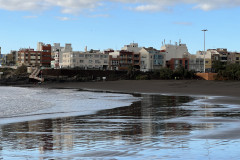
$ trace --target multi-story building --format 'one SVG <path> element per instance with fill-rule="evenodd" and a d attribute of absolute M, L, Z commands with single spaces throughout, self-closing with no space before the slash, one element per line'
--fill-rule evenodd
<path fill-rule="evenodd" d="M 231 52 L 228 56 L 228 63 L 232 64 L 233 63 L 240 64 L 240 53 L 238 52 Z"/>
<path fill-rule="evenodd" d="M 197 56 L 195 55 L 189 55 L 184 58 L 187 58 L 189 59 L 189 71 L 202 72 L 204 72 L 204 59 L 202 58 L 197 58 Z"/>
<path fill-rule="evenodd" d="M 21 48 L 18 52 L 18 65 L 20 66 L 24 65 L 29 66 L 40 66 L 41 64 L 41 51 L 34 51 L 34 49 L 28 48 L 30 49 L 25 48 Z"/>
<path fill-rule="evenodd" d="M 123 50 L 135 53 L 139 53 L 142 48 L 143 47 L 139 47 L 138 44 L 139 43 L 130 43 L 129 45 L 125 45 L 124 48 L 123 46 L 121 50 Z"/>
<path fill-rule="evenodd" d="M 12 51 L 8 54 L 6 54 L 6 58 L 5 62 L 7 66 L 12 66 L 16 65 L 17 61 L 17 51 L 10 50 Z"/>
<path fill-rule="evenodd" d="M 18 65 L 35 66 L 45 67 L 49 67 L 51 66 L 51 62 L 52 58 L 51 57 L 51 45 L 49 44 L 45 45 L 43 44 L 41 48 L 43 50 L 39 51 L 33 51 L 35 50 L 30 48 L 28 49 L 20 49 L 18 52 Z"/>
<path fill-rule="evenodd" d="M 51 67 L 57 69 L 62 67 L 62 66 L 63 60 L 62 62 L 63 57 L 63 53 L 72 52 L 72 47 L 70 43 L 66 43 L 65 46 L 66 47 L 62 47 L 61 48 L 60 43 L 54 43 L 54 45 L 52 47 L 52 56 L 54 60 L 52 63 L 53 67 Z"/>
<path fill-rule="evenodd" d="M 120 52 L 119 59 L 119 70 L 128 70 L 131 65 L 134 69 L 139 70 L 140 70 L 140 53 L 136 53 L 129 51 L 125 50 L 121 50 Z"/>
<path fill-rule="evenodd" d="M 197 51 L 196 56 L 197 59 L 199 59 L 199 64 L 201 60 L 202 61 L 203 61 L 203 69 L 201 68 L 200 68 L 196 71 L 203 72 L 204 72 L 204 70 L 205 67 L 205 73 L 206 72 L 211 72 L 212 70 L 212 55 L 217 54 L 218 54 L 216 50 L 209 50 L 205 52 L 204 51 Z M 204 63 L 204 58 L 205 60 L 205 64 Z M 204 65 L 206 66 L 204 67 L 204 66 Z M 205 53 L 205 56 L 204 54 Z"/>
<path fill-rule="evenodd" d="M 117 51 L 109 53 L 109 69 L 112 70 L 120 70 L 125 71 L 129 69 L 129 67 L 133 67 L 136 70 L 140 70 L 140 53 L 135 53 L 131 51 L 125 50 L 120 50 L 122 51 Z"/>
<path fill-rule="evenodd" d="M 165 58 L 166 56 L 165 51 L 161 51 L 156 49 L 152 47 L 147 48 L 143 47 L 139 52 L 140 52 L 141 58 L 141 63 L 140 70 L 144 72 L 156 70 L 166 66 L 165 62 L 166 62 Z"/>
<path fill-rule="evenodd" d="M 120 55 L 120 51 L 114 51 L 112 50 L 106 53 L 109 54 L 109 65 L 108 69 L 111 70 L 119 70 Z"/>
<path fill-rule="evenodd" d="M 189 58 L 173 58 L 166 62 L 167 67 L 173 70 L 177 69 L 179 66 L 183 66 L 185 68 L 183 69 L 189 70 Z"/>
<path fill-rule="evenodd" d="M 136 70 L 140 70 L 140 59 L 141 59 L 140 55 L 140 51 L 142 48 L 143 47 L 138 47 L 138 43 L 130 43 L 129 45 L 125 45 L 122 49 L 121 51 L 114 51 L 111 49 L 105 52 L 109 54 L 109 69 L 112 70 L 125 70 L 125 71 L 129 69 L 129 67 L 133 67 Z"/>
<path fill-rule="evenodd" d="M 216 62 L 220 62 L 220 64 L 224 65 L 232 63 L 236 63 L 240 61 L 238 60 L 240 56 L 237 55 L 239 54 L 232 52 L 228 52 L 228 50 L 224 48 L 218 48 L 216 49 L 209 49 L 205 52 L 205 56 L 203 51 L 198 51 L 197 53 L 197 57 L 200 58 L 205 58 L 205 66 L 206 72 L 211 72 L 214 64 Z"/>
<path fill-rule="evenodd" d="M 179 45 L 176 41 L 175 45 L 169 44 L 164 44 L 161 48 L 162 51 L 163 49 L 166 53 L 166 61 L 170 61 L 173 58 L 183 58 L 184 55 L 189 54 L 188 49 L 186 45 L 187 44 L 181 44 L 181 42 L 179 42 Z"/>
<path fill-rule="evenodd" d="M 62 65 L 61 63 L 62 68 L 74 68 L 76 67 L 84 69 L 95 69 L 104 70 L 108 68 L 108 64 L 109 56 L 108 54 L 104 54 L 100 52 L 96 53 L 84 52 L 64 52 L 62 56 Z"/>

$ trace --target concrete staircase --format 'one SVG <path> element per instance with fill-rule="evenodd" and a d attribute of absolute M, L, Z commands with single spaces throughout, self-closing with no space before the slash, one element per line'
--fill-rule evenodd
<path fill-rule="evenodd" d="M 38 77 L 38 76 L 40 72 L 40 69 L 38 68 L 36 68 L 29 77 L 29 78 L 39 80 L 37 81 L 43 82 L 44 80 L 44 78 L 40 77 L 42 78 Z"/>

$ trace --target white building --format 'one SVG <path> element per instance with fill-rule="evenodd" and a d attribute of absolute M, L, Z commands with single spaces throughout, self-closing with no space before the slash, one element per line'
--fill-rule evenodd
<path fill-rule="evenodd" d="M 35 51 L 42 51 L 42 46 L 45 44 L 42 42 L 37 42 L 37 50 Z"/>
<path fill-rule="evenodd" d="M 144 47 L 140 50 L 141 62 L 140 70 L 144 72 L 155 70 L 162 68 L 166 66 L 166 62 L 165 58 L 166 56 L 165 52 L 162 52 L 151 47 L 149 48 L 144 48 Z"/>
<path fill-rule="evenodd" d="M 126 58 L 128 59 L 130 63 L 128 65 L 138 65 L 139 69 L 144 72 L 155 70 L 159 69 L 166 66 L 165 61 L 165 52 L 161 52 L 160 50 L 155 49 L 152 47 L 147 48 L 138 46 L 138 43 L 132 43 L 129 45 L 125 45 L 122 49 L 121 51 L 115 51 L 109 52 L 109 58 L 110 56 L 109 65 L 109 69 L 112 70 L 118 70 L 123 69 L 122 65 L 120 64 L 121 62 L 126 60 Z M 123 51 L 127 51 L 133 53 L 133 55 L 127 55 L 127 57 L 123 55 L 121 57 L 121 52 Z M 136 64 L 135 63 L 134 61 L 136 61 Z M 136 58 L 135 56 L 136 54 Z"/>
<path fill-rule="evenodd" d="M 161 48 L 161 50 L 165 50 L 166 52 L 166 61 L 168 61 L 172 59 L 173 58 L 183 58 L 184 55 L 189 54 L 186 44 L 181 44 L 181 41 L 178 45 L 176 41 L 175 45 L 169 44 L 164 44 Z"/>
<path fill-rule="evenodd" d="M 65 46 L 66 47 L 62 47 L 61 48 L 60 43 L 54 43 L 54 45 L 52 47 L 52 55 L 54 59 L 54 62 L 52 63 L 54 67 L 54 68 L 58 69 L 56 68 L 61 68 L 62 66 L 62 59 L 63 53 L 70 52 L 72 52 L 72 47 L 70 43 L 66 43 Z"/>
<path fill-rule="evenodd" d="M 84 69 L 101 69 L 99 70 L 107 69 L 108 67 L 109 56 L 108 54 L 104 54 L 100 52 L 96 53 L 84 52 L 64 52 L 62 56 L 62 65 L 61 63 L 62 68 L 73 68 L 78 67 Z"/>
<path fill-rule="evenodd" d="M 125 45 L 122 49 L 122 50 L 131 51 L 129 52 L 139 53 L 142 48 L 143 47 L 138 47 L 138 43 L 130 43 L 130 45 Z"/>
<path fill-rule="evenodd" d="M 196 55 L 189 55 L 185 58 L 189 58 L 189 68 L 190 72 L 192 70 L 198 72 L 204 72 L 204 58 L 199 57 Z"/>

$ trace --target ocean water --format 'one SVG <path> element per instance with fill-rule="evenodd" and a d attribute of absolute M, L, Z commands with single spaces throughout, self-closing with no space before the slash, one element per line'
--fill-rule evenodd
<path fill-rule="evenodd" d="M 205 100 L 213 97 L 197 97 L 137 94 L 133 95 L 125 94 L 81 91 L 69 89 L 48 89 L 32 88 L 0 87 L 0 159 L 64 159 L 68 160 L 89 159 L 140 159 L 144 160 L 153 159 L 185 159 L 239 159 L 240 137 L 240 107 L 236 105 L 221 105 L 209 104 Z"/>
<path fill-rule="evenodd" d="M 133 102 L 140 99 L 128 94 L 119 94 L 105 93 L 80 91 L 69 89 L 50 89 L 30 88 L 8 87 L 0 87 L 0 117 L 1 119 L 0 124 L 18 122 L 30 120 L 34 120 L 52 118 L 74 116 L 85 115 L 92 114 L 100 110 L 109 109 L 124 106 L 129 106 Z"/>

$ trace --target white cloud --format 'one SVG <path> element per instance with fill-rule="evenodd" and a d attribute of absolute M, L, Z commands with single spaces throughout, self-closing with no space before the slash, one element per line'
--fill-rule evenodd
<path fill-rule="evenodd" d="M 62 13 L 69 14 L 78 14 L 84 11 L 94 11 L 94 9 L 105 6 L 103 4 L 107 5 L 108 2 L 114 3 L 115 2 L 122 3 L 127 6 L 133 10 L 138 11 L 162 11 L 172 7 L 179 4 L 186 4 L 192 6 L 193 9 L 200 9 L 206 11 L 222 8 L 240 7 L 240 0 L 0 0 L 0 9 L 3 9 L 13 11 L 41 11 L 55 7 L 59 7 Z"/>

